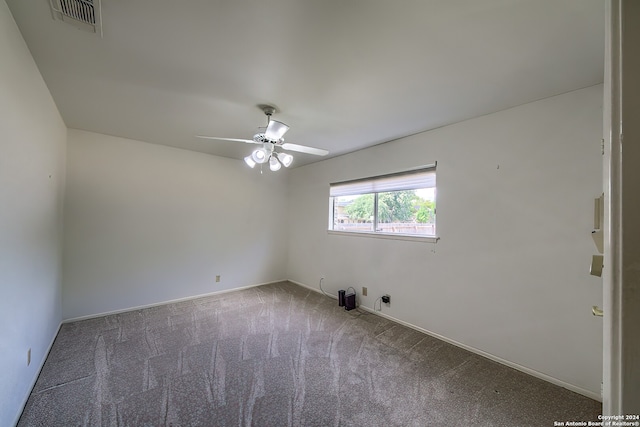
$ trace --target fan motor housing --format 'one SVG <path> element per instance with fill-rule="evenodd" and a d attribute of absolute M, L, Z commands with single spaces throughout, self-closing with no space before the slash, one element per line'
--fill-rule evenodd
<path fill-rule="evenodd" d="M 262 133 L 258 133 L 253 136 L 253 140 L 257 143 L 261 143 L 265 144 L 267 143 L 272 144 L 276 144 L 283 141 L 282 139 L 279 141 L 274 141 L 270 140 Z"/>

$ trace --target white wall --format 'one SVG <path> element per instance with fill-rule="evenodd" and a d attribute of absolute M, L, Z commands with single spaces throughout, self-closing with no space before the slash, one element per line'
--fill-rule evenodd
<path fill-rule="evenodd" d="M 600 396 L 602 349 L 602 320 L 591 315 L 591 306 L 602 303 L 601 280 L 588 274 L 591 254 L 596 252 L 590 236 L 593 225 L 593 200 L 601 191 L 602 86 L 599 85 L 495 113 L 293 170 L 290 177 L 289 278 L 315 288 L 321 275 L 326 277 L 323 288 L 333 293 L 348 286 L 368 287 L 368 297 L 360 297 L 361 303 L 371 308 L 376 298 L 388 292 L 393 300 L 389 307 L 383 305 L 382 313 L 486 353 L 595 398 Z M 329 183 L 404 170 L 437 161 L 437 224 L 440 240 L 437 244 L 327 234 Z"/>
<path fill-rule="evenodd" d="M 250 169 L 241 161 L 94 133 L 70 129 L 68 141 L 68 181 L 65 205 L 65 241 L 63 315 L 66 319 L 114 311 L 286 278 L 286 171 L 260 173 Z M 221 275 L 221 282 L 215 283 L 215 275 Z"/>
<path fill-rule="evenodd" d="M 61 321 L 62 200 L 64 191 L 66 128 L 4 0 L 0 4 L 0 111 L 0 294 L 0 426 L 11 426 L 17 419 Z M 32 348 L 32 363 L 27 368 L 27 350 Z"/>

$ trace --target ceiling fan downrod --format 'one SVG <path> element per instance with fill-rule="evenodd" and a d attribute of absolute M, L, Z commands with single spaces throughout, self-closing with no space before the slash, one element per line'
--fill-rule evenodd
<path fill-rule="evenodd" d="M 258 106 L 264 113 L 267 117 L 267 124 L 269 123 L 272 115 L 277 112 L 277 110 L 274 106 L 266 104 L 259 104 Z"/>

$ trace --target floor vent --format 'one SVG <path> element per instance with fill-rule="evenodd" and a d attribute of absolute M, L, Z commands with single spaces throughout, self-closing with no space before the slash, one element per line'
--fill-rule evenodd
<path fill-rule="evenodd" d="M 74 25 L 78 28 L 99 34 L 102 38 L 101 0 L 50 0 L 52 12 L 55 19 Z"/>

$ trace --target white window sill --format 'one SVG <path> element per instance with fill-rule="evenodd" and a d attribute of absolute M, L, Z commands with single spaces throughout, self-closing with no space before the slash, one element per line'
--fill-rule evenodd
<path fill-rule="evenodd" d="M 430 243 L 436 243 L 440 238 L 436 236 L 421 236 L 401 234 L 388 234 L 384 233 L 364 232 L 355 232 L 351 231 L 347 232 L 343 231 L 327 230 L 327 234 L 331 235 L 350 236 L 375 238 L 393 240 L 400 240 L 417 242 Z"/>

